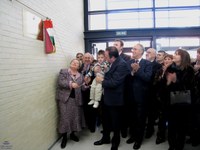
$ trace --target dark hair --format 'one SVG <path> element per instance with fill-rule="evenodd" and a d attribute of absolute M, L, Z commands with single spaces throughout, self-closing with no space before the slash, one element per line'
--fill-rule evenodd
<path fill-rule="evenodd" d="M 106 50 L 106 52 L 107 50 L 110 58 L 115 57 L 115 58 L 119 57 L 119 54 L 117 48 L 113 46 L 109 46 L 111 47 L 107 47 Z"/>
<path fill-rule="evenodd" d="M 181 49 L 178 49 L 174 52 L 177 53 L 179 56 L 180 54 L 181 60 L 180 66 L 179 66 L 182 71 L 184 69 L 187 68 L 189 65 L 190 67 L 191 61 L 189 53 L 185 50 Z"/>
<path fill-rule="evenodd" d="M 162 53 L 166 54 L 167 53 L 163 50 L 159 50 L 158 53 Z"/>
<path fill-rule="evenodd" d="M 76 56 L 77 59 L 78 55 L 82 55 L 83 57 L 83 53 L 77 53 Z"/>
<path fill-rule="evenodd" d="M 164 59 L 167 57 L 171 59 L 173 59 L 173 55 L 165 53 L 167 54 L 164 56 Z"/>
<path fill-rule="evenodd" d="M 105 57 L 105 51 L 103 50 L 99 50 L 97 54 L 98 55 L 104 55 Z"/>
<path fill-rule="evenodd" d="M 123 48 L 124 44 L 123 40 L 117 39 L 115 39 L 115 42 L 120 42 L 120 44 Z"/>

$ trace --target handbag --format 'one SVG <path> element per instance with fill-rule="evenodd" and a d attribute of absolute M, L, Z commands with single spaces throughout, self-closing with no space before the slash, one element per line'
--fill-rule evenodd
<path fill-rule="evenodd" d="M 191 104 L 191 94 L 190 90 L 184 90 L 182 91 L 174 91 L 170 92 L 170 104 Z"/>

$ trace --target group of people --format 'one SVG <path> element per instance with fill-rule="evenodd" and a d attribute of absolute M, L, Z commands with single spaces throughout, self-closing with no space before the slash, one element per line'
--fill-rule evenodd
<path fill-rule="evenodd" d="M 200 104 L 199 98 L 200 80 L 200 47 L 197 51 L 197 57 L 196 62 L 191 63 L 190 56 L 186 50 L 181 49 L 177 49 L 173 55 L 168 54 L 164 51 L 157 51 L 152 48 L 146 49 L 146 59 L 142 58 L 145 50 L 142 44 L 137 44 L 132 47 L 132 57 L 123 53 L 123 48 L 124 44 L 122 40 L 118 39 L 114 41 L 114 45 L 106 48 L 105 50 L 100 50 L 97 55 L 97 60 L 94 59 L 90 53 L 77 53 L 76 57 L 70 63 L 70 67 L 66 69 L 61 69 L 58 79 L 56 98 L 58 104 L 59 116 L 58 131 L 62 136 L 61 148 L 66 148 L 67 140 L 68 133 L 71 140 L 78 142 L 80 138 L 75 134 L 86 127 L 92 132 L 95 132 L 96 126 L 102 123 L 102 138 L 94 143 L 95 146 L 111 143 L 111 150 L 118 150 L 121 136 L 124 138 L 129 137 L 126 142 L 129 144 L 133 143 L 133 149 L 140 149 L 144 138 L 150 138 L 153 134 L 156 121 L 158 126 L 156 145 L 165 141 L 168 133 L 169 150 L 183 150 L 186 135 L 190 136 L 190 140 L 194 146 L 199 144 L 200 130 L 199 112 Z M 172 103 L 172 94 L 182 91 L 188 95 L 188 99 L 179 102 L 177 97 Z M 110 132 L 114 132 L 111 139 Z"/>

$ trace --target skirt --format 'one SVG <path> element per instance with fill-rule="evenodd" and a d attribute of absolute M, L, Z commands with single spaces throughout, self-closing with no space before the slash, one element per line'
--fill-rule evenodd
<path fill-rule="evenodd" d="M 78 106 L 75 102 L 75 99 L 73 98 L 69 98 L 66 103 L 64 103 L 60 101 L 58 103 L 59 115 L 58 132 L 61 133 L 70 133 L 74 131 L 77 132 L 81 131 L 84 127 L 86 127 L 85 119 L 83 110 L 82 106 Z"/>

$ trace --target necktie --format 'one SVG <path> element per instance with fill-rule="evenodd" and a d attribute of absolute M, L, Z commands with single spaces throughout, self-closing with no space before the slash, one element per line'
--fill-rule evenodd
<path fill-rule="evenodd" d="M 139 63 L 139 59 L 138 61 L 136 58 L 135 63 Z"/>

